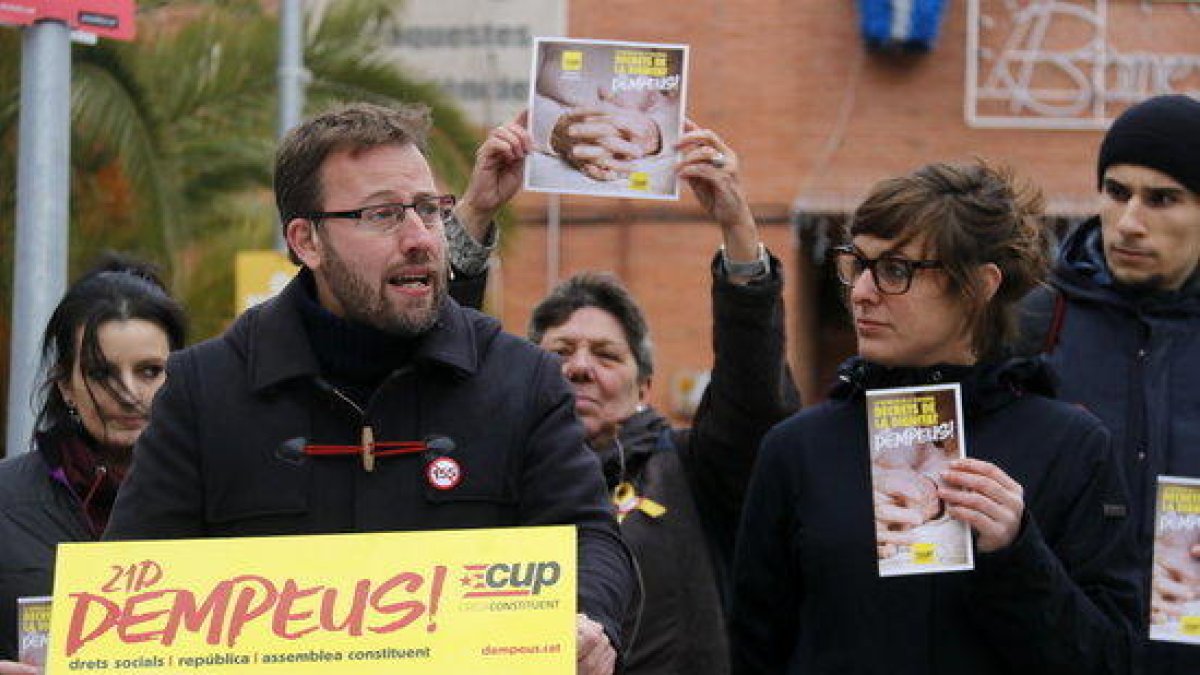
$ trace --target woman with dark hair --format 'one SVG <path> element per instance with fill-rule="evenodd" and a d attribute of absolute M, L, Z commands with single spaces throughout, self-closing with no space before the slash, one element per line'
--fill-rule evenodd
<path fill-rule="evenodd" d="M 168 352 L 184 346 L 185 318 L 180 305 L 170 297 L 151 266 L 110 254 L 68 289 L 49 320 L 42 341 L 43 378 L 38 391 L 41 400 L 31 451 L 0 462 L 0 538 L 5 548 L 0 560 L 0 660 L 17 658 L 16 607 L 18 597 L 47 595 L 51 592 L 55 549 L 61 541 L 96 541 L 105 528 L 114 497 L 130 462 L 132 447 L 147 423 L 151 400 L 164 381 Z M 1 662 L 0 673 L 37 672 Z"/>
<path fill-rule="evenodd" d="M 1042 234 L 1035 219 L 1041 196 L 1015 186 L 1010 174 L 984 165 L 934 164 L 876 185 L 852 218 L 850 244 L 835 249 L 836 266 L 853 318 L 859 354 L 843 365 L 829 400 L 781 422 L 764 439 L 743 513 L 735 559 L 731 626 L 735 673 L 885 673 L 891 674 L 1129 673 L 1132 626 L 1137 624 L 1136 567 L 1124 555 L 1126 498 L 1105 430 L 1091 414 L 1049 398 L 1051 379 L 1038 363 L 1005 358 L 1016 328 L 1015 303 L 1042 279 L 1046 266 Z M 974 541 L 974 569 L 962 572 L 880 577 L 875 504 L 895 496 L 873 492 L 865 396 L 868 390 L 950 383 L 961 384 L 966 457 L 940 464 L 931 483 L 942 506 L 896 521 L 912 527 L 942 511 L 970 528 Z"/>

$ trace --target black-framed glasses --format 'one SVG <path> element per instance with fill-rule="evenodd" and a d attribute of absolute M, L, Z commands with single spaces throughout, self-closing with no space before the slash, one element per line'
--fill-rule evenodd
<path fill-rule="evenodd" d="M 444 223 L 449 219 L 457 199 L 451 194 L 420 197 L 409 203 L 389 203 L 368 206 L 353 210 L 299 213 L 293 217 L 305 218 L 317 222 L 321 220 L 335 218 L 349 219 L 354 221 L 358 229 L 382 235 L 394 232 L 402 224 L 409 209 L 413 210 L 424 224 L 431 226 Z"/>
<path fill-rule="evenodd" d="M 912 260 L 893 254 L 886 254 L 874 259 L 865 257 L 851 246 L 838 246 L 831 250 L 839 281 L 846 286 L 852 286 L 867 269 L 871 272 L 876 287 L 882 294 L 897 295 L 906 293 L 910 288 L 917 269 L 937 269 L 945 266 L 940 260 Z"/>

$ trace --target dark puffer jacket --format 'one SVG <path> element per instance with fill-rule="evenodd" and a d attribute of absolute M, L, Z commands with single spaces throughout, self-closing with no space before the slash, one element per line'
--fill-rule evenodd
<path fill-rule="evenodd" d="M 1107 432 L 1091 414 L 1043 396 L 1049 378 L 1032 360 L 1010 364 L 918 369 L 886 369 L 855 359 L 842 368 L 843 381 L 828 402 L 801 412 L 773 429 L 764 440 L 744 510 L 734 568 L 734 596 L 731 623 L 735 673 L 779 673 L 881 675 L 1122 674 L 1130 671 L 1131 625 L 1137 610 L 1136 567 L 1127 555 L 1124 490 L 1112 458 Z M 973 571 L 881 578 L 878 573 L 864 390 L 952 382 L 963 383 L 966 455 L 994 463 L 1023 486 L 1026 511 L 1016 540 L 1004 550 L 977 554 Z"/>
<path fill-rule="evenodd" d="M 1061 378 L 1061 399 L 1087 407 L 1108 427 L 1132 494 L 1132 510 L 1136 533 L 1133 543 L 1148 590 L 1154 534 L 1155 485 L 1157 475 L 1200 477 L 1200 356 L 1200 275 L 1195 275 L 1177 292 L 1136 292 L 1114 284 L 1102 254 L 1100 220 L 1093 219 L 1082 225 L 1065 241 L 1051 279 L 1055 291 L 1039 291 L 1024 302 L 1029 319 L 1025 334 L 1042 349 L 1055 303 L 1054 292 L 1061 294 L 1061 324 L 1054 332 L 1046 359 Z M 1200 674 L 1200 648 L 1149 642 L 1147 672 L 1157 675 Z M 1142 615 L 1148 617 L 1148 604 Z"/>

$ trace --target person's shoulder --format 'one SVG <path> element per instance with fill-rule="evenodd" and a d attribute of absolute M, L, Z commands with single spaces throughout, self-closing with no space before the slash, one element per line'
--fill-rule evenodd
<path fill-rule="evenodd" d="M 276 332 L 275 324 L 279 323 L 278 317 L 281 313 L 294 312 L 291 308 L 282 306 L 288 301 L 280 296 L 276 296 L 246 310 L 239 315 L 220 333 L 172 353 L 171 359 L 178 362 L 183 361 L 205 363 L 208 359 L 236 357 L 244 359 L 255 348 L 255 342 L 261 340 L 263 331 Z M 289 318 L 287 325 L 279 329 L 296 330 L 301 328 L 298 319 Z"/>
<path fill-rule="evenodd" d="M 1016 354 L 1028 357 L 1044 352 L 1052 348 L 1061 327 L 1062 304 L 1066 301 L 1060 290 L 1050 283 L 1043 283 L 1034 288 L 1024 296 L 1018 305 L 1018 335 L 1012 350 Z"/>
<path fill-rule="evenodd" d="M 860 397 L 845 398 L 830 398 L 795 412 L 777 425 L 774 429 L 788 429 L 805 430 L 820 429 L 830 425 L 839 425 L 864 407 Z"/>
<path fill-rule="evenodd" d="M 47 475 L 47 469 L 45 463 L 36 451 L 32 450 L 9 456 L 0 461 L 0 504 L 9 503 L 13 500 L 27 494 L 37 482 L 45 479 Z"/>
<path fill-rule="evenodd" d="M 278 317 L 284 313 L 294 313 L 294 309 L 284 304 L 290 302 L 280 296 L 276 296 L 245 310 L 233 320 L 223 332 L 193 346 L 193 352 L 198 351 L 203 352 L 221 347 L 231 349 L 238 352 L 246 352 L 262 328 L 270 329 L 272 322 L 278 323 Z M 288 323 L 300 327 L 299 319 L 295 318 Z"/>
<path fill-rule="evenodd" d="M 477 309 L 454 302 L 452 306 L 453 310 L 464 324 L 469 326 L 478 339 L 490 339 L 498 333 L 503 333 L 501 323 L 495 318 Z"/>
<path fill-rule="evenodd" d="M 1014 429 L 1023 429 L 1030 433 L 1039 434 L 1047 430 L 1055 429 L 1072 438 L 1081 439 L 1093 436 L 1103 437 L 1106 441 L 1109 432 L 1104 424 L 1096 415 L 1081 404 L 1069 402 L 1042 394 L 1027 393 L 1020 397 L 1018 405 L 1014 407 L 1014 419 L 1010 421 Z"/>
<path fill-rule="evenodd" d="M 497 319 L 476 310 L 455 305 L 457 320 L 471 336 L 472 346 L 478 357 L 479 376 L 488 381 L 508 383 L 523 382 L 526 386 L 535 385 L 540 388 L 550 387 L 556 397 L 566 385 L 560 374 L 560 364 L 557 356 L 543 349 L 524 338 L 505 331 Z"/>
<path fill-rule="evenodd" d="M 184 367 L 204 367 L 212 364 L 217 360 L 225 360 L 232 356 L 239 356 L 244 354 L 244 345 L 229 339 L 228 332 L 217 336 L 211 337 L 171 353 L 168 357 L 168 372 L 175 372 Z"/>
<path fill-rule="evenodd" d="M 485 352 L 521 355 L 534 358 L 540 358 L 548 354 L 524 338 L 505 331 L 502 325 L 496 318 L 474 309 L 468 307 L 458 306 L 458 310 L 464 322 L 470 327 L 478 347 Z"/>
<path fill-rule="evenodd" d="M 247 309 L 237 316 L 224 331 L 214 337 L 194 345 L 186 350 L 193 357 L 205 356 L 227 350 L 242 358 L 247 358 L 258 349 L 282 350 L 290 356 L 300 349 L 299 345 L 307 342 L 308 338 L 302 317 L 302 303 L 316 291 L 306 290 L 306 273 L 302 272 L 274 296 Z"/>
<path fill-rule="evenodd" d="M 1055 301 L 1056 297 L 1061 292 L 1052 279 L 1049 279 L 1044 282 L 1039 284 L 1030 290 L 1020 301 L 1019 305 L 1023 311 L 1034 311 L 1040 309 L 1049 309 Z"/>
<path fill-rule="evenodd" d="M 45 465 L 40 455 L 34 450 L 11 454 L 0 460 L 0 480 L 6 480 L 33 471 L 38 471 L 44 469 Z"/>
<path fill-rule="evenodd" d="M 815 446 L 814 441 L 826 440 L 831 443 L 838 442 L 852 432 L 861 415 L 856 415 L 853 400 L 844 400 L 832 399 L 800 410 L 777 424 L 768 431 L 763 440 L 764 451 L 773 447 L 791 448 L 786 452 L 794 452 L 796 448 Z"/>

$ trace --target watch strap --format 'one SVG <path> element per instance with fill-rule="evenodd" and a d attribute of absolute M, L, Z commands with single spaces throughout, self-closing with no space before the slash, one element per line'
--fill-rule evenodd
<path fill-rule="evenodd" d="M 723 268 L 728 275 L 749 278 L 760 278 L 766 276 L 770 268 L 769 258 L 764 243 L 758 242 L 758 255 L 756 259 L 748 262 L 732 262 L 729 257 L 723 244 L 720 249 Z"/>

